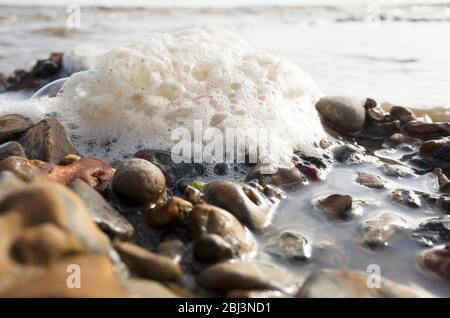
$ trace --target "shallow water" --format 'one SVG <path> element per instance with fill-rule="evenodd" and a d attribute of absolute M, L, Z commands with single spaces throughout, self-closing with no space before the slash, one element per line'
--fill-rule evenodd
<path fill-rule="evenodd" d="M 0 70 L 5 72 L 17 67 L 23 67 L 40 56 L 45 56 L 51 51 L 67 51 L 81 44 L 107 48 L 129 43 L 152 31 L 165 31 L 194 26 L 219 25 L 237 32 L 247 41 L 256 47 L 285 57 L 299 65 L 315 80 L 326 95 L 353 95 L 359 97 L 371 97 L 394 103 L 425 107 L 450 105 L 450 63 L 448 59 L 450 52 L 450 4 L 408 5 L 405 1 L 380 4 L 376 1 L 366 1 L 362 4 L 347 1 L 347 6 L 326 5 L 301 5 L 290 1 L 280 4 L 268 1 L 269 6 L 252 6 L 242 2 L 239 8 L 230 6 L 189 6 L 189 1 L 182 7 L 151 7 L 150 3 L 146 9 L 81 7 L 81 29 L 67 29 L 65 25 L 68 14 L 65 7 L 45 8 L 45 3 L 36 8 L 0 6 Z"/>
<path fill-rule="evenodd" d="M 419 255 L 427 250 L 412 239 L 408 230 L 403 231 L 396 235 L 388 246 L 376 250 L 372 250 L 361 245 L 358 240 L 359 229 L 362 221 L 388 211 L 399 214 L 408 221 L 408 225 L 412 228 L 422 221 L 432 216 L 442 215 L 441 212 L 421 208 L 415 209 L 400 206 L 392 202 L 388 197 L 389 190 L 382 190 L 370 189 L 359 184 L 354 181 L 359 170 L 383 176 L 391 185 L 391 190 L 398 188 L 405 188 L 426 191 L 434 191 L 431 175 L 425 175 L 411 179 L 398 179 L 385 176 L 372 164 L 367 163 L 362 165 L 350 166 L 338 166 L 333 169 L 324 182 L 311 184 L 288 195 L 287 201 L 282 204 L 274 220 L 274 228 L 282 230 L 296 230 L 307 235 L 312 240 L 313 246 L 312 261 L 307 263 L 290 261 L 267 254 L 261 254 L 258 258 L 282 264 L 304 278 L 306 274 L 319 268 L 326 268 L 357 269 L 365 272 L 370 264 L 378 265 L 382 276 L 411 287 L 426 290 L 437 296 L 444 297 L 450 297 L 450 288 L 445 281 L 420 269 L 417 263 Z M 354 200 L 361 200 L 365 202 L 362 206 L 362 215 L 347 222 L 333 220 L 321 210 L 315 207 L 314 203 L 317 198 L 336 193 L 351 195 Z M 324 244 L 320 242 L 326 242 L 331 245 L 330 251 L 339 254 L 324 263 L 321 250 L 313 247 Z M 264 238 L 259 241 L 263 244 Z"/>

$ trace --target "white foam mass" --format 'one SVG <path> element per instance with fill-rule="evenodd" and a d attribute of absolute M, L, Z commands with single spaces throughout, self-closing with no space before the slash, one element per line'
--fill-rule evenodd
<path fill-rule="evenodd" d="M 307 154 L 313 154 L 319 141 L 327 137 L 322 127 L 314 106 L 321 94 L 314 82 L 297 66 L 283 59 L 253 48 L 235 34 L 220 28 L 197 28 L 177 31 L 173 33 L 157 33 L 129 46 L 112 50 L 97 57 L 95 66 L 86 71 L 73 74 L 65 84 L 61 93 L 47 104 L 47 113 L 53 112 L 62 120 L 82 153 L 100 156 L 110 161 L 120 159 L 142 147 L 170 149 L 175 142 L 170 137 L 175 128 L 182 127 L 192 130 L 194 120 L 201 120 L 204 129 L 215 127 L 222 131 L 228 128 L 271 129 L 273 139 L 280 147 L 282 154 L 288 155 L 294 150 L 300 150 Z"/>

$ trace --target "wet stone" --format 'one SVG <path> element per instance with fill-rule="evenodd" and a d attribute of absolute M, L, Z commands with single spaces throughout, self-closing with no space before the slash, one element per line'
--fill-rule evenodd
<path fill-rule="evenodd" d="M 159 168 L 153 164 L 143 159 L 130 159 L 121 163 L 114 174 L 112 185 L 114 192 L 123 200 L 132 205 L 140 206 L 158 202 L 162 197 L 165 192 L 165 177 Z"/>
<path fill-rule="evenodd" d="M 373 248 L 378 248 L 383 247 L 389 245 L 390 240 L 402 229 L 408 227 L 406 220 L 398 215 L 393 213 L 388 212 L 377 217 L 367 220 L 362 224 L 361 229 L 361 240 L 362 244 L 368 247 Z"/>
<path fill-rule="evenodd" d="M 178 296 L 169 289 L 163 285 L 158 282 L 151 280 L 147 279 L 133 278 L 122 280 L 121 284 L 126 291 L 133 297 L 148 298 L 177 298 Z"/>
<path fill-rule="evenodd" d="M 54 52 L 46 59 L 38 60 L 32 68 L 28 71 L 20 69 L 15 70 L 13 74 L 3 79 L 0 78 L 0 92 L 7 91 L 15 91 L 23 89 L 26 90 L 33 90 L 38 89 L 56 79 L 61 78 L 62 74 L 61 70 L 62 66 L 63 53 Z"/>
<path fill-rule="evenodd" d="M 152 227 L 163 227 L 172 224 L 176 224 L 180 222 L 189 214 L 192 209 L 192 204 L 188 201 L 182 199 L 178 197 L 173 197 L 168 199 L 153 206 L 146 207 L 144 211 L 147 220 L 147 224 Z"/>
<path fill-rule="evenodd" d="M 402 123 L 400 124 L 405 124 L 412 121 L 416 121 L 417 119 L 416 115 L 409 109 L 405 107 L 399 106 L 392 106 L 390 110 L 390 115 L 392 120 L 398 120 Z"/>
<path fill-rule="evenodd" d="M 420 139 L 414 138 L 404 134 L 400 133 L 396 133 L 392 135 L 385 141 L 388 145 L 396 147 L 400 147 L 404 145 L 409 145 L 415 148 L 419 146 L 424 142 Z"/>
<path fill-rule="evenodd" d="M 380 189 L 386 189 L 388 186 L 388 182 L 384 179 L 382 177 L 365 172 L 359 171 L 356 180 L 356 182 L 369 188 Z"/>
<path fill-rule="evenodd" d="M 351 196 L 347 195 L 334 194 L 318 201 L 316 205 L 324 211 L 329 215 L 336 219 L 341 220 L 347 220 L 355 216 L 356 212 L 353 206 L 353 200 Z"/>
<path fill-rule="evenodd" d="M 11 142 L 7 142 L 0 145 L 0 161 L 7 158 L 11 156 L 26 157 L 25 151 L 22 146 L 18 142 L 14 141 L 9 141 Z"/>
<path fill-rule="evenodd" d="M 33 122 L 29 119 L 20 115 L 13 114 L 7 115 L 0 116 L 0 142 L 5 142 L 16 138 L 33 126 Z"/>
<path fill-rule="evenodd" d="M 433 170 L 433 172 L 436 177 L 439 190 L 439 191 L 448 193 L 449 191 L 450 193 L 450 181 L 446 175 L 443 172 L 441 168 L 437 168 Z"/>
<path fill-rule="evenodd" d="M 197 277 L 197 281 L 201 287 L 219 292 L 226 292 L 232 290 L 254 290 L 263 289 L 285 291 L 290 291 L 294 287 L 295 281 L 294 277 L 288 272 L 281 268 L 272 265 L 261 263 L 240 262 L 230 263 L 226 262 L 213 265 L 202 271 Z"/>
<path fill-rule="evenodd" d="M 9 171 L 2 171 L 4 172 L 0 172 L 0 200 L 10 193 L 19 189 L 24 185 L 25 185 L 25 182 L 19 178 L 13 173 Z"/>
<path fill-rule="evenodd" d="M 367 273 L 356 271 L 348 271 L 329 269 L 313 272 L 306 280 L 295 296 L 299 298 L 401 298 L 420 297 L 416 293 L 410 290 L 406 287 L 398 284 L 385 278 L 381 278 L 381 284 L 380 288 L 369 288 Z"/>
<path fill-rule="evenodd" d="M 76 179 L 71 182 L 70 187 L 74 192 L 78 194 L 88 209 L 91 216 L 98 226 L 112 238 L 125 239 L 130 239 L 134 234 L 134 229 L 130 223 L 95 190 L 86 183 L 80 179 Z"/>
<path fill-rule="evenodd" d="M 332 128 L 343 132 L 352 133 L 356 132 L 363 128 L 365 121 L 365 101 L 362 101 L 347 97 L 340 97 L 337 96 L 333 97 L 322 97 L 316 105 L 316 109 L 324 120 L 326 125 Z"/>
<path fill-rule="evenodd" d="M 93 297 L 100 298 L 117 298 L 130 296 L 123 288 L 120 283 L 120 279 L 114 270 L 112 270 L 113 265 L 107 257 L 93 254 L 82 254 L 78 255 L 67 255 L 61 260 L 51 263 L 44 272 L 42 270 L 33 272 L 29 275 L 21 275 L 16 280 L 13 285 L 5 290 L 0 290 L 0 297 L 25 298 L 89 298 Z M 80 272 L 80 288 L 68 288 L 68 274 L 67 269 L 70 269 L 73 264 L 77 264 L 82 269 Z"/>
<path fill-rule="evenodd" d="M 113 251 L 107 236 L 103 234 L 91 219 L 88 211 L 82 201 L 75 193 L 63 186 L 53 182 L 32 182 L 21 187 L 3 198 L 0 203 L 0 231 L 2 235 L 2 243 L 4 248 L 0 250 L 0 273 L 7 272 L 13 268 L 16 262 L 31 262 L 32 264 L 50 261 L 74 252 L 92 253 L 111 256 Z M 18 218 L 23 220 L 17 223 Z M 14 255 L 8 255 L 12 251 Z"/>
<path fill-rule="evenodd" d="M 143 149 L 135 153 L 133 157 L 146 160 L 157 166 L 161 170 L 165 177 L 167 186 L 171 187 L 179 180 L 185 178 L 194 178 L 200 176 L 204 174 L 204 169 L 202 165 L 197 163 L 182 163 L 176 164 L 172 159 L 171 152 L 164 150 Z"/>
<path fill-rule="evenodd" d="M 35 160 L 30 160 L 24 157 L 11 156 L 1 161 L 0 162 L 0 172 L 7 171 L 13 173 L 15 176 L 24 181 L 29 181 L 33 180 L 37 176 L 42 176 L 47 175 L 53 171 L 52 165 L 41 161 Z"/>
<path fill-rule="evenodd" d="M 432 139 L 440 137 L 446 137 L 450 135 L 450 123 L 427 123 L 419 121 L 411 121 L 404 125 L 403 130 L 407 134 L 411 136 L 420 138 L 425 139 Z"/>
<path fill-rule="evenodd" d="M 222 176 L 227 175 L 230 171 L 230 169 L 229 164 L 225 163 L 219 163 L 214 166 L 214 173 L 217 175 Z"/>
<path fill-rule="evenodd" d="M 178 239 L 174 238 L 166 238 L 158 244 L 157 248 L 156 248 L 155 252 L 159 254 L 167 257 L 178 263 L 181 261 L 184 251 L 185 248 L 183 242 Z"/>
<path fill-rule="evenodd" d="M 227 211 L 217 207 L 207 204 L 196 204 L 188 218 L 188 231 L 190 236 L 195 239 L 199 239 L 200 242 L 195 243 L 200 253 L 205 248 L 210 249 L 202 254 L 202 260 L 208 260 L 205 254 L 212 255 L 214 260 L 222 258 L 226 255 L 229 257 L 236 257 L 251 252 L 256 248 L 256 244 L 252 235 L 236 218 L 236 217 Z M 223 255 L 220 257 L 215 257 L 214 254 Z"/>
<path fill-rule="evenodd" d="M 276 205 L 265 197 L 262 193 L 249 185 L 227 181 L 214 181 L 207 184 L 204 188 L 204 195 L 207 202 L 222 208 L 228 211 L 237 217 L 241 221 L 257 231 L 262 232 L 270 225 Z"/>
<path fill-rule="evenodd" d="M 184 195 L 187 201 L 191 202 L 192 204 L 196 204 L 200 202 L 201 200 L 201 193 L 199 189 L 192 185 L 187 185 L 184 190 Z"/>
<path fill-rule="evenodd" d="M 64 255 L 81 253 L 85 252 L 85 248 L 83 246 L 78 240 L 62 229 L 57 226 L 50 223 L 46 223 L 24 230 L 20 236 L 16 240 L 11 248 L 11 255 L 14 259 L 23 264 L 44 265 L 49 264 Z"/>
<path fill-rule="evenodd" d="M 443 247 L 437 248 L 430 251 L 426 252 L 420 260 L 424 267 L 430 271 L 436 274 L 446 280 L 450 283 L 450 243 Z"/>
<path fill-rule="evenodd" d="M 450 242 L 450 216 L 445 216 L 429 218 L 421 223 L 413 230 L 412 237 L 420 244 L 426 246 L 432 246 L 436 244 L 442 244 Z"/>
<path fill-rule="evenodd" d="M 180 279 L 182 275 L 182 271 L 179 265 L 170 258 L 156 254 L 132 243 L 120 242 L 115 242 L 114 246 L 123 261 L 130 269 L 134 273 L 138 276 L 159 281 L 176 281 Z"/>
<path fill-rule="evenodd" d="M 219 235 L 215 234 L 204 234 L 199 238 L 198 238 L 194 244 L 193 251 L 194 256 L 197 260 L 205 262 L 215 262 L 223 260 L 230 259 L 236 256 L 235 249 L 232 245 Z"/>
<path fill-rule="evenodd" d="M 437 201 L 437 206 L 447 214 L 450 214 L 450 195 L 445 195 L 447 196 L 441 196 Z"/>
<path fill-rule="evenodd" d="M 251 169 L 248 173 L 246 177 L 246 181 L 257 179 L 259 183 L 263 186 L 270 184 L 281 187 L 291 187 L 303 185 L 306 181 L 305 179 L 297 167 L 291 162 L 283 162 L 276 166 L 272 164 L 258 164 Z"/>
<path fill-rule="evenodd" d="M 61 123 L 55 118 L 51 117 L 42 120 L 33 127 L 29 129 L 26 133 L 20 140 L 20 142 L 24 148 L 28 158 L 41 160 L 46 162 L 57 163 L 64 159 L 65 156 L 71 154 L 78 154 L 77 150 L 73 145 L 69 138 L 66 134 L 65 129 Z"/>
<path fill-rule="evenodd" d="M 407 178 L 415 176 L 415 175 L 414 171 L 410 168 L 402 165 L 396 164 L 386 164 L 388 163 L 381 165 L 380 170 L 387 176 L 399 178 Z"/>
<path fill-rule="evenodd" d="M 365 162 L 365 149 L 362 147 L 349 144 L 344 144 L 337 147 L 333 149 L 333 155 L 336 160 L 341 163 L 347 165 L 354 165 L 359 164 Z"/>
<path fill-rule="evenodd" d="M 312 255 L 312 245 L 309 239 L 303 234 L 299 232 L 292 230 L 285 230 L 278 235 L 273 237 L 269 237 L 265 246 L 267 251 L 271 254 L 277 255 L 290 260 L 295 260 L 306 261 L 310 259 Z"/>
<path fill-rule="evenodd" d="M 389 195 L 390 199 L 396 203 L 400 205 L 405 206 L 411 208 L 419 208 L 422 206 L 422 202 L 421 198 L 417 192 L 412 190 L 402 189 L 396 189 L 389 193 Z"/>

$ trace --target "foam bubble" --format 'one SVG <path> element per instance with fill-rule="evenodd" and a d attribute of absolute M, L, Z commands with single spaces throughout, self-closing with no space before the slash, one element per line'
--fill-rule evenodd
<path fill-rule="evenodd" d="M 170 137 L 175 128 L 182 127 L 192 130 L 194 120 L 201 120 L 204 129 L 214 127 L 224 132 L 226 128 L 245 128 L 249 129 L 268 128 L 272 131 L 273 142 L 279 144 L 282 154 L 287 155 L 298 149 L 309 155 L 314 153 L 319 140 L 327 138 L 314 107 L 321 94 L 314 82 L 297 66 L 285 60 L 253 48 L 236 35 L 226 30 L 218 28 L 196 28 L 169 33 L 157 33 L 129 46 L 111 50 L 97 57 L 95 65 L 88 70 L 74 74 L 69 79 L 58 96 L 46 102 L 46 113 L 53 112 L 60 118 L 74 138 L 75 142 L 83 153 L 100 156 L 109 161 L 120 159 L 142 147 L 170 149 L 174 142 Z"/>

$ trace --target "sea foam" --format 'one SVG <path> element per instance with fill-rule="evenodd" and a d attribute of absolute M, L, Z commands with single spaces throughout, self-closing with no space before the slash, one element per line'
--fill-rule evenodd
<path fill-rule="evenodd" d="M 242 128 L 251 129 L 266 128 L 272 130 L 272 143 L 277 143 L 282 155 L 288 155 L 296 149 L 312 156 L 317 150 L 320 140 L 328 138 L 322 127 L 314 106 L 322 94 L 314 82 L 297 66 L 283 59 L 251 47 L 237 35 L 220 28 L 196 28 L 167 33 L 155 33 L 127 47 L 117 48 L 95 57 L 95 65 L 87 70 L 72 74 L 57 97 L 40 101 L 46 105 L 44 113 L 53 113 L 63 122 L 82 153 L 99 156 L 110 161 L 122 158 L 143 147 L 170 149 L 174 144 L 171 135 L 176 128 L 184 127 L 192 131 L 194 120 L 200 120 L 204 129 L 214 127 L 221 131 L 230 128 Z"/>

